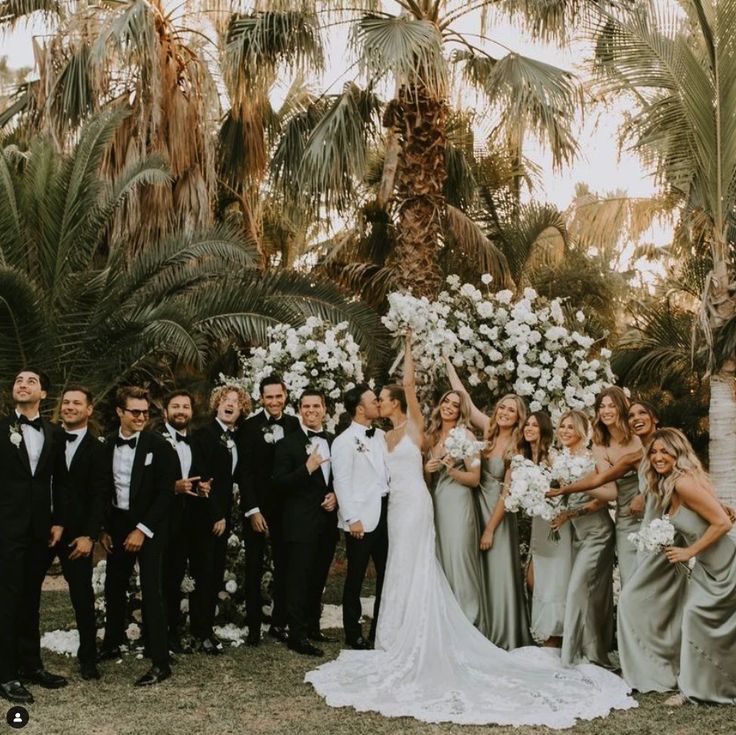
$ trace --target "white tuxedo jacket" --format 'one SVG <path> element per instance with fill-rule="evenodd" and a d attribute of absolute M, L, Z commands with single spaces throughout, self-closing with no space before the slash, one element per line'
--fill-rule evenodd
<path fill-rule="evenodd" d="M 381 508 L 381 499 L 388 491 L 389 476 L 386 461 L 386 445 L 384 432 L 378 428 L 372 438 L 365 437 L 365 427 L 354 422 L 334 440 L 331 449 L 331 459 L 334 488 L 338 501 L 338 527 L 347 531 L 350 523 L 360 520 L 366 533 L 373 531 L 379 523 Z"/>

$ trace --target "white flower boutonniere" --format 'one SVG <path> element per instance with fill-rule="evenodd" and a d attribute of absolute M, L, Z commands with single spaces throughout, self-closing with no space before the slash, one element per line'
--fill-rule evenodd
<path fill-rule="evenodd" d="M 100 436 L 96 439 L 102 444 L 106 444 L 106 439 L 104 436 Z"/>
<path fill-rule="evenodd" d="M 363 442 L 359 437 L 355 437 L 356 447 L 357 452 L 362 454 L 371 452 L 370 450 Z"/>
<path fill-rule="evenodd" d="M 274 444 L 277 440 L 275 432 L 271 425 L 267 424 L 262 427 L 262 432 L 264 441 L 268 444 Z"/>
<path fill-rule="evenodd" d="M 230 435 L 230 432 L 223 432 L 220 438 L 221 443 L 225 445 L 229 451 L 234 448 L 235 444 L 233 440 Z"/>
<path fill-rule="evenodd" d="M 10 426 L 9 437 L 11 444 L 17 448 L 20 446 L 23 440 L 22 432 L 18 423 L 15 423 Z"/>
<path fill-rule="evenodd" d="M 315 446 L 312 442 L 311 440 L 308 440 L 305 446 L 306 453 L 307 455 L 311 455 L 315 450 Z"/>
<path fill-rule="evenodd" d="M 163 435 L 166 440 L 170 445 L 175 451 L 177 447 L 177 443 L 173 436 L 170 434 L 168 430 L 163 433 Z"/>

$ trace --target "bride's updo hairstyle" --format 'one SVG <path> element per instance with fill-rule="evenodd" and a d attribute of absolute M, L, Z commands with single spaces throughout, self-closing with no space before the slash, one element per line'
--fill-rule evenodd
<path fill-rule="evenodd" d="M 391 384 L 383 386 L 382 391 L 387 391 L 389 398 L 398 402 L 402 412 L 406 414 L 407 412 L 407 403 L 405 391 L 402 385 L 394 384 Z"/>
<path fill-rule="evenodd" d="M 645 480 L 645 490 L 656 498 L 659 507 L 665 509 L 669 507 L 677 479 L 684 475 L 690 474 L 710 487 L 710 481 L 689 441 L 681 431 L 673 428 L 663 428 L 654 432 L 652 436 L 646 453 L 641 463 L 640 474 Z M 657 473 L 651 463 L 650 458 L 655 442 L 660 442 L 664 447 L 665 452 L 675 460 L 675 464 L 671 473 L 665 476 Z"/>
<path fill-rule="evenodd" d="M 500 428 L 498 425 L 498 411 L 501 404 L 505 401 L 510 400 L 515 403 L 517 411 L 517 420 L 512 431 L 512 437 L 504 456 L 504 460 L 510 461 L 511 457 L 519 451 L 519 446 L 523 436 L 523 428 L 526 422 L 528 414 L 528 409 L 526 403 L 523 398 L 513 393 L 509 393 L 500 398 L 496 403 L 489 419 L 488 427 L 484 438 L 486 442 L 486 448 L 483 453 L 485 457 L 489 456 L 496 444 L 500 433 Z"/>
<path fill-rule="evenodd" d="M 611 436 L 609 429 L 600 419 L 600 410 L 603 399 L 607 397 L 614 403 L 619 415 L 616 424 L 623 436 L 623 443 L 628 443 L 632 437 L 632 431 L 628 423 L 629 400 L 623 390 L 617 386 L 611 386 L 601 391 L 596 397 L 594 406 L 595 416 L 593 426 L 593 443 L 599 446 L 610 446 Z"/>

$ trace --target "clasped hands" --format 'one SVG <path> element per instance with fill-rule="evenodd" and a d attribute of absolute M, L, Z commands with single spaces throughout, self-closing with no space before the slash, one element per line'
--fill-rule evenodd
<path fill-rule="evenodd" d="M 455 468 L 455 462 L 448 452 L 440 458 L 431 457 L 425 464 L 424 468 L 426 472 L 430 474 L 436 472 L 444 466 L 448 469 L 448 471 Z"/>
<path fill-rule="evenodd" d="M 178 479 L 175 484 L 175 492 L 178 494 L 186 494 L 195 497 L 208 497 L 211 490 L 211 485 L 213 477 L 206 481 L 202 480 L 200 476 Z M 193 488 L 198 485 L 199 493 L 194 493 Z"/>

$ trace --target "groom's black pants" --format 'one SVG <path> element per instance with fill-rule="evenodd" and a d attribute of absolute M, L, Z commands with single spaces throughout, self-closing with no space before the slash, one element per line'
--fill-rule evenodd
<path fill-rule="evenodd" d="M 360 595 L 369 560 L 372 558 L 376 572 L 376 595 L 369 637 L 374 640 L 379 612 L 383 582 L 388 552 L 388 539 L 387 516 L 388 496 L 384 496 L 382 500 L 381 513 L 378 525 L 373 531 L 364 534 L 363 539 L 355 539 L 349 532 L 345 532 L 347 565 L 347 572 L 342 596 L 343 614 L 343 623 L 346 642 L 351 644 L 363 635 L 360 622 L 362 611 Z"/>

